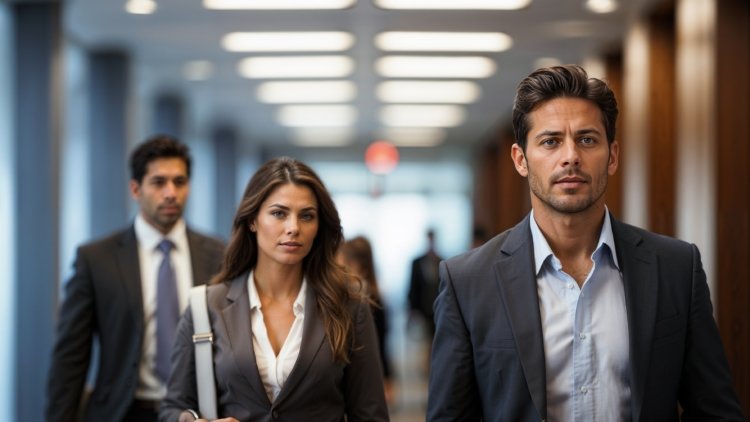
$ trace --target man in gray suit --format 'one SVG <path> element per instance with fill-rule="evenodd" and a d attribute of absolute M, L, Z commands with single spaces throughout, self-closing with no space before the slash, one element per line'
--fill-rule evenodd
<path fill-rule="evenodd" d="M 473 251 L 440 263 L 440 293 L 435 303 L 436 325 L 429 392 L 428 421 L 478 420 L 491 421 L 609 421 L 744 420 L 712 313 L 709 293 L 698 250 L 694 245 L 639 229 L 615 220 L 603 203 L 608 178 L 617 170 L 619 147 L 614 137 L 617 106 L 614 95 L 604 82 L 589 77 L 578 65 L 539 69 L 520 82 L 514 103 L 513 122 L 516 139 L 511 156 L 518 173 L 528 179 L 533 210 L 522 222 Z"/>
<path fill-rule="evenodd" d="M 167 329 L 157 311 L 164 312 L 167 306 L 162 291 L 162 278 L 171 295 L 168 302 L 177 318 L 186 305 L 188 292 L 192 285 L 206 283 L 219 269 L 224 246 L 219 240 L 199 234 L 187 228 L 182 216 L 189 191 L 191 160 L 187 146 L 170 137 L 156 136 L 141 144 L 132 154 L 130 161 L 131 174 L 130 194 L 139 203 L 139 211 L 130 227 L 80 247 L 74 265 L 74 274 L 65 287 L 66 293 L 59 315 L 56 340 L 48 382 L 46 417 L 48 421 L 75 421 L 80 410 L 85 421 L 156 421 L 160 401 L 165 395 L 166 374 L 161 370 L 168 361 L 172 339 L 156 333 L 170 332 L 173 337 L 176 326 Z M 83 409 L 79 409 L 92 354 L 93 343 L 98 342 L 100 353 L 95 385 Z M 158 249 L 163 244 L 167 245 L 165 251 Z"/>

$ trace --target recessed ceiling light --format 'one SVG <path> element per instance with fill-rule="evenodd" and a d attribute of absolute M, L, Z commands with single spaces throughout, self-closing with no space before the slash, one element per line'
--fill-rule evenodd
<path fill-rule="evenodd" d="M 192 81 L 201 81 L 209 79 L 213 75 L 214 69 L 214 65 L 210 61 L 202 60 L 196 60 L 185 63 L 182 70 L 184 79 Z"/>
<path fill-rule="evenodd" d="M 481 95 L 481 89 L 477 83 L 466 81 L 387 81 L 379 84 L 376 89 L 376 95 L 381 101 L 391 103 L 470 103 L 476 101 Z"/>
<path fill-rule="evenodd" d="M 353 143 L 356 135 L 353 128 L 347 127 L 306 127 L 295 129 L 292 134 L 292 143 L 298 146 L 309 147 L 337 147 L 349 145 Z"/>
<path fill-rule="evenodd" d="M 343 51 L 349 49 L 354 43 L 354 37 L 351 33 L 339 31 L 327 31 L 325 32 L 233 32 L 224 36 L 221 43 L 225 50 L 233 52 L 310 51 Z"/>
<path fill-rule="evenodd" d="M 288 56 L 284 57 L 252 57 L 244 59 L 240 62 L 238 69 L 241 75 L 248 78 L 328 78 L 345 77 L 352 73 L 354 66 L 354 62 L 350 57 L 344 56 Z"/>
<path fill-rule="evenodd" d="M 441 128 L 429 127 L 431 128 L 417 127 L 392 127 L 390 128 L 385 128 L 379 131 L 377 137 L 379 139 L 387 139 L 395 145 L 401 147 L 430 147 L 439 145 L 446 139 L 446 131 Z"/>
<path fill-rule="evenodd" d="M 133 14 L 140 14 L 144 15 L 147 14 L 151 14 L 155 12 L 157 8 L 156 2 L 152 0 L 128 0 L 125 6 L 126 12 Z"/>
<path fill-rule="evenodd" d="M 269 103 L 338 103 L 352 101 L 356 96 L 357 92 L 356 85 L 350 81 L 300 81 L 278 82 L 265 82 L 259 85 L 256 92 L 256 96 L 260 102 Z"/>
<path fill-rule="evenodd" d="M 384 77 L 447 78 L 485 78 L 491 76 L 495 71 L 495 65 L 493 61 L 485 57 L 473 56 L 468 57 L 410 56 L 386 56 L 377 60 L 375 66 L 377 73 Z"/>
<path fill-rule="evenodd" d="M 530 4 L 532 0 L 375 0 L 376 6 L 387 9 L 429 9 L 434 10 L 443 9 L 466 10 L 515 10 L 524 8 Z"/>
<path fill-rule="evenodd" d="M 277 119 L 281 125 L 295 127 L 337 127 L 353 125 L 357 119 L 357 111 L 353 106 L 347 105 L 288 105 L 280 107 L 277 113 Z"/>
<path fill-rule="evenodd" d="M 465 119 L 465 112 L 463 108 L 455 105 L 389 105 L 381 108 L 380 115 L 380 119 L 383 124 L 387 126 L 400 127 L 452 127 L 457 126 L 463 123 Z"/>
<path fill-rule="evenodd" d="M 500 52 L 509 49 L 512 45 L 512 38 L 505 33 L 497 32 L 384 32 L 376 35 L 374 42 L 376 46 L 382 50 L 389 51 L 462 51 L 485 52 Z"/>
<path fill-rule="evenodd" d="M 319 9 L 344 9 L 353 6 L 357 0 L 204 0 L 203 4 L 205 8 L 210 9 L 235 10 L 275 10 L 298 9 L 302 10 Z"/>
<path fill-rule="evenodd" d="M 601 14 L 610 13 L 614 11 L 618 8 L 618 4 L 616 0 L 586 0 L 586 7 L 592 12 Z"/>

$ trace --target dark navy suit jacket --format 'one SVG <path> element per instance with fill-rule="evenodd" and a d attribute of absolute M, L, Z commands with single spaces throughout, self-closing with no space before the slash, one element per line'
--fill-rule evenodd
<path fill-rule="evenodd" d="M 436 333 L 433 344 L 427 421 L 546 421 L 546 383 L 544 345 L 534 266 L 532 237 L 527 216 L 522 222 L 476 249 L 441 263 L 440 272 L 440 292 L 435 304 Z M 689 243 L 651 233 L 613 219 L 612 226 L 618 259 L 623 276 L 629 330 L 631 407 L 634 421 L 669 421 L 678 419 L 678 404 L 683 408 L 682 420 L 744 420 L 732 383 L 731 376 L 713 315 L 709 292 L 698 249 Z"/>

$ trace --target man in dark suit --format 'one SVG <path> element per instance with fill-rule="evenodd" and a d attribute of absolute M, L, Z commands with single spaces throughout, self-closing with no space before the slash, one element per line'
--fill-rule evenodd
<path fill-rule="evenodd" d="M 172 314 L 165 318 L 176 321 L 186 304 L 190 286 L 207 282 L 212 275 L 218 272 L 223 252 L 223 242 L 188 229 L 182 217 L 189 190 L 191 160 L 187 146 L 168 136 L 156 136 L 141 144 L 132 154 L 130 160 L 131 175 L 130 194 L 139 203 L 139 211 L 130 227 L 80 247 L 74 265 L 74 274 L 65 287 L 66 293 L 59 314 L 56 340 L 48 382 L 46 417 L 48 421 L 77 421 L 94 342 L 98 343 L 100 352 L 95 385 L 84 405 L 82 417 L 84 421 L 156 421 L 160 400 L 165 396 L 166 374 L 163 370 L 168 359 L 175 327 L 169 327 L 162 317 L 169 306 Z M 161 286 L 165 285 L 171 299 L 166 299 Z"/>
<path fill-rule="evenodd" d="M 426 325 L 430 343 L 434 334 L 433 304 L 438 292 L 438 267 L 442 258 L 438 255 L 435 246 L 435 231 L 431 229 L 427 231 L 428 248 L 425 253 L 412 261 L 408 299 L 410 310 L 409 323 L 411 323 L 417 314 L 423 321 Z"/>
<path fill-rule="evenodd" d="M 433 349 L 427 420 L 594 421 L 744 420 L 712 313 L 709 292 L 697 247 L 691 244 L 649 232 L 617 221 L 610 215 L 603 201 L 608 179 L 617 170 L 619 146 L 615 140 L 616 100 L 604 82 L 589 77 L 579 66 L 563 66 L 537 70 L 520 83 L 514 104 L 513 121 L 516 140 L 511 156 L 518 173 L 529 181 L 533 211 L 517 226 L 493 238 L 481 247 L 440 264 L 440 293 L 435 305 L 437 327 Z"/>

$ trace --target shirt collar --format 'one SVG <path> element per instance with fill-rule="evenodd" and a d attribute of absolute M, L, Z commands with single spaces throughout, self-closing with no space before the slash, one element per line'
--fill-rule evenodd
<path fill-rule="evenodd" d="M 252 311 L 261 309 L 261 303 L 257 289 L 257 288 L 253 280 L 254 272 L 250 271 L 247 281 L 250 304 L 250 310 Z M 296 317 L 297 316 L 302 313 L 304 313 L 306 296 L 307 284 L 306 277 L 303 277 L 302 285 L 293 305 L 293 311 Z"/>
<path fill-rule="evenodd" d="M 546 239 L 539 228 L 534 217 L 534 212 L 532 208 L 530 219 L 530 228 L 534 247 L 535 269 L 535 274 L 538 276 L 544 263 L 549 257 L 554 255 Z M 600 234 L 596 249 L 592 255 L 592 257 L 600 253 L 604 244 L 609 249 L 613 264 L 619 269 L 619 265 L 617 257 L 611 223 L 611 217 L 605 205 L 605 217 Z"/>
<path fill-rule="evenodd" d="M 156 250 L 160 242 L 164 239 L 170 239 L 174 244 L 176 250 L 187 250 L 188 246 L 187 242 L 186 225 L 182 218 L 178 220 L 170 231 L 165 235 L 148 223 L 139 212 L 135 218 L 134 226 L 136 237 L 140 246 L 149 251 Z"/>

